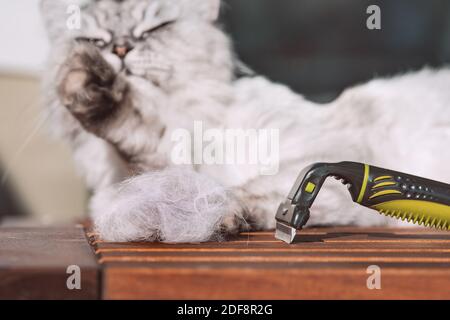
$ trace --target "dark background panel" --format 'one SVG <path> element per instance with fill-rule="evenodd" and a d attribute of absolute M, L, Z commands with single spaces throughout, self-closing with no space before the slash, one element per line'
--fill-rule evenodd
<path fill-rule="evenodd" d="M 392 75 L 401 72 L 418 69 L 426 65 L 438 66 L 450 60 L 450 0 L 400 0 L 378 1 L 354 0 L 337 1 L 333 0 L 225 0 L 223 15 L 224 26 L 234 39 L 236 50 L 241 59 L 257 72 L 266 75 L 273 80 L 288 84 L 296 90 L 315 100 L 324 101 L 334 98 L 345 88 L 351 85 L 365 81 L 376 76 Z M 370 30 L 366 29 L 367 6 L 377 4 L 381 9 L 382 30 Z"/>
<path fill-rule="evenodd" d="M 27 213 L 22 202 L 18 199 L 17 195 L 14 191 L 13 188 L 8 180 L 6 182 L 2 183 L 1 179 L 3 172 L 0 165 L 0 224 L 4 217 L 9 216 L 23 216 Z"/>

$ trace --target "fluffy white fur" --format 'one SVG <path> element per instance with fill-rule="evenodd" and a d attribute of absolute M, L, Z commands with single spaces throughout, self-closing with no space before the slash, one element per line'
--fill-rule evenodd
<path fill-rule="evenodd" d="M 155 3 L 165 8 L 162 12 L 178 19 L 175 25 L 136 46 L 125 59 L 125 66 L 130 72 L 126 78 L 133 92 L 133 107 L 145 119 L 140 126 L 122 125 L 108 134 L 121 144 L 112 144 L 103 137 L 87 132 L 63 106 L 55 88 L 55 82 L 65 60 L 74 49 L 73 35 L 59 32 L 61 9 L 56 0 L 43 0 L 47 23 L 54 45 L 47 83 L 47 100 L 56 130 L 73 148 L 75 158 L 89 186 L 95 193 L 91 206 L 94 223 L 103 238 L 114 241 L 159 240 L 170 242 L 206 241 L 223 232 L 234 232 L 242 219 L 251 220 L 255 228 L 273 228 L 276 208 L 288 191 L 301 169 L 313 162 L 350 160 L 363 162 L 450 182 L 450 147 L 450 69 L 433 70 L 428 69 L 388 79 L 378 79 L 347 90 L 335 101 L 326 105 L 313 104 L 285 86 L 273 83 L 262 77 L 234 80 L 232 76 L 234 61 L 228 38 L 213 22 L 217 15 L 218 0 L 202 1 L 170 0 L 125 0 L 122 4 L 109 0 L 89 5 L 83 12 L 87 16 L 109 10 L 130 11 L 139 6 L 147 8 Z M 172 150 L 171 133 L 180 127 L 191 130 L 194 120 L 202 121 L 205 128 L 280 129 L 280 169 L 276 176 L 260 176 L 256 166 L 241 165 L 199 166 L 172 170 L 169 156 Z M 346 225 L 373 226 L 399 223 L 361 208 L 353 204 L 346 189 L 334 181 L 329 181 L 312 209 L 309 225 Z M 147 173 L 134 177 L 120 153 L 125 144 L 128 150 L 139 150 L 145 159 L 156 159 L 169 169 Z M 101 53 L 117 72 L 121 71 L 109 49 Z M 165 129 L 162 137 L 152 134 L 159 125 Z M 129 18 L 126 23 L 139 25 L 143 22 Z M 198 203 L 197 199 L 208 199 L 206 203 Z M 148 23 L 165 17 L 153 17 Z M 119 19 L 116 24 L 125 23 Z"/>
<path fill-rule="evenodd" d="M 158 240 L 168 242 L 201 242 L 209 240 L 216 236 L 215 231 L 219 228 L 224 218 L 233 208 L 233 196 L 228 194 L 225 188 L 205 175 L 198 174 L 192 170 L 179 168 L 173 168 L 160 172 L 153 172 L 147 173 L 108 188 L 94 197 L 91 203 L 93 218 L 100 233 L 115 241 Z M 105 202 L 109 202 L 108 211 L 104 211 Z"/>

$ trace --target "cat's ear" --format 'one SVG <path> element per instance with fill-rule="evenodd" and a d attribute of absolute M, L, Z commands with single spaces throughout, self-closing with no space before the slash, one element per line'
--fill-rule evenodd
<path fill-rule="evenodd" d="M 49 37 L 52 41 L 66 34 L 70 31 L 70 23 L 75 20 L 77 14 L 80 15 L 83 8 L 91 3 L 93 0 L 40 0 L 40 11 Z"/>
<path fill-rule="evenodd" d="M 205 18 L 210 21 L 214 21 L 218 19 L 220 11 L 221 1 L 222 0 L 196 0 L 201 2 L 200 7 L 201 12 L 204 18 Z"/>
<path fill-rule="evenodd" d="M 41 0 L 40 5 L 40 9 L 44 24 L 46 28 L 49 39 L 52 41 L 62 32 L 64 31 L 64 20 L 65 8 L 64 1 L 46 0 Z"/>
<path fill-rule="evenodd" d="M 202 18 L 210 21 L 214 21 L 218 19 L 220 11 L 221 0 L 183 0 L 184 5 L 188 12 L 194 12 Z"/>

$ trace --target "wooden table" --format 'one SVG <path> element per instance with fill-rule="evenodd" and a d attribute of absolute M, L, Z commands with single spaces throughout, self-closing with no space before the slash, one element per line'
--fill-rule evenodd
<path fill-rule="evenodd" d="M 86 239 L 83 228 L 79 227 L 53 228 L 0 228 L 0 299 L 99 299 L 100 273 L 99 266 Z M 68 267 L 77 265 L 81 271 L 81 290 L 68 290 L 66 283 L 69 276 L 67 272 Z"/>
<path fill-rule="evenodd" d="M 296 242 L 290 246 L 274 239 L 272 232 L 245 233 L 230 242 L 174 245 L 155 243 L 109 243 L 98 240 L 95 234 L 84 234 L 83 228 L 75 227 L 62 229 L 16 229 L 0 228 L 0 298 L 27 298 L 146 299 L 380 299 L 450 299 L 450 233 L 425 229 L 368 229 L 348 228 L 306 229 L 298 233 Z M 65 270 L 69 264 L 79 265 L 82 271 L 82 290 L 69 291 L 65 286 L 68 275 Z M 367 282 L 373 271 L 374 265 L 380 268 L 381 289 L 368 289 Z"/>

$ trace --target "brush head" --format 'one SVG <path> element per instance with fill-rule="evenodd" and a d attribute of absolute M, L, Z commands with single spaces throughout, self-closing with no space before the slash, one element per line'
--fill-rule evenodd
<path fill-rule="evenodd" d="M 296 234 L 296 230 L 301 229 L 305 225 L 309 218 L 309 208 L 300 208 L 293 204 L 291 199 L 286 199 L 279 207 L 276 216 L 276 228 L 275 237 L 289 244 L 293 242 Z"/>
<path fill-rule="evenodd" d="M 279 205 L 275 218 L 277 223 L 275 237 L 287 243 L 292 243 L 296 234 L 296 230 L 300 230 L 307 222 L 310 216 L 310 210 L 317 195 L 327 177 L 333 176 L 339 179 L 345 184 L 349 185 L 349 191 L 354 201 L 361 192 L 358 186 L 362 185 L 365 172 L 365 164 L 349 162 L 341 162 L 339 163 L 315 163 L 303 169 L 297 178 L 286 199 Z"/>
<path fill-rule="evenodd" d="M 276 225 L 275 238 L 285 242 L 288 244 L 290 244 L 293 242 L 296 235 L 296 229 L 287 225 L 283 223 L 277 222 Z"/>

